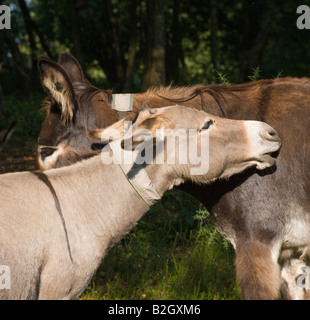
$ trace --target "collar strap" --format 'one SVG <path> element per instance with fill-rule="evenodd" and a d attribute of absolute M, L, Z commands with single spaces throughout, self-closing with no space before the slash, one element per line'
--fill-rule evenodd
<path fill-rule="evenodd" d="M 132 186 L 149 207 L 153 205 L 161 199 L 145 170 L 143 169 L 141 165 L 134 164 L 130 163 L 130 164 L 125 163 L 125 153 L 131 153 L 127 155 L 129 155 L 131 158 L 134 151 L 127 151 L 121 148 L 120 144 L 120 140 L 115 141 L 109 144 L 113 152 L 114 161 L 119 165 L 123 172 L 126 177 Z"/>
<path fill-rule="evenodd" d="M 125 117 L 126 117 L 128 111 L 132 111 L 133 109 L 133 98 L 134 94 L 113 94 L 112 97 L 112 109 L 118 111 L 119 116 L 119 120 L 120 120 Z"/>

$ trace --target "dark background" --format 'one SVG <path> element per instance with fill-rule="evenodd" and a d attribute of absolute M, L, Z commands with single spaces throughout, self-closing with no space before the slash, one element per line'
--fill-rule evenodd
<path fill-rule="evenodd" d="M 11 7 L 11 30 L 0 30 L 0 78 L 3 94 L 15 94 L 27 96 L 41 89 L 37 64 L 37 59 L 42 55 L 57 59 L 59 52 L 67 51 L 75 55 L 81 64 L 85 73 L 92 83 L 103 88 L 110 88 L 120 92 L 131 92 L 144 91 L 150 86 L 162 84 L 186 84 L 220 82 L 224 77 L 233 83 L 249 81 L 249 76 L 253 75 L 253 69 L 259 67 L 258 78 L 269 78 L 281 76 L 309 76 L 310 64 L 310 30 L 299 30 L 296 25 L 296 21 L 299 16 L 296 12 L 298 6 L 310 1 L 296 1 L 216 0 L 95 0 L 89 1 L 75 0 L 17 0 L 1 2 Z"/>

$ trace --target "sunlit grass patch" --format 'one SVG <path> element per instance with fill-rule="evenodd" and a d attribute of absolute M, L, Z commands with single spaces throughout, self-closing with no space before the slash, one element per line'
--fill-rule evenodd
<path fill-rule="evenodd" d="M 180 191 L 174 190 L 161 200 L 133 230 L 130 234 L 126 237 L 109 252 L 81 299 L 105 299 L 109 300 L 120 299 L 148 299 L 152 300 L 159 299 L 165 300 L 172 299 L 180 300 L 209 299 L 240 299 L 240 292 L 235 280 L 234 253 L 231 246 L 217 231 L 208 212 L 194 199 Z M 196 220 L 192 219 L 196 214 Z"/>

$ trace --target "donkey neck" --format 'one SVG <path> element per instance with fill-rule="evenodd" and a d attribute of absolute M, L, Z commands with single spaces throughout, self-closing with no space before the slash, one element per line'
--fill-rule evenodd
<path fill-rule="evenodd" d="M 166 191 L 170 190 L 174 187 L 179 185 L 185 181 L 181 178 L 182 174 L 179 172 L 177 172 L 178 166 L 169 164 L 161 165 L 163 164 L 150 164 L 145 167 L 145 170 L 157 191 L 161 198 Z"/>
<path fill-rule="evenodd" d="M 101 156 L 96 156 L 91 159 L 83 161 L 72 166 L 48 171 L 44 172 L 53 187 L 61 205 L 64 217 L 64 220 L 67 225 L 69 243 L 71 233 L 76 233 L 75 227 L 81 228 L 81 224 L 87 233 L 88 232 L 96 236 L 96 238 L 101 239 L 103 248 L 110 247 L 118 241 L 133 228 L 141 217 L 149 210 L 149 206 L 145 202 L 132 186 L 118 164 L 112 164 L 106 165 L 102 163 Z M 155 165 L 151 164 L 145 168 L 160 196 L 168 189 L 172 187 L 172 183 L 168 181 L 169 173 L 163 166 Z"/>

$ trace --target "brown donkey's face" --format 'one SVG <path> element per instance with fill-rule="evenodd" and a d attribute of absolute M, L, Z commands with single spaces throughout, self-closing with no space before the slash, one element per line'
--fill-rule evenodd
<path fill-rule="evenodd" d="M 91 137 L 100 139 L 106 143 L 124 135 L 124 126 L 127 127 L 126 138 L 122 141 L 123 148 L 130 139 L 130 146 L 134 148 L 144 142 L 152 135 L 152 142 L 156 147 L 164 140 L 165 159 L 169 158 L 171 152 L 175 152 L 175 156 L 169 159 L 180 159 L 183 151 L 186 150 L 185 163 L 177 160 L 175 165 L 179 166 L 184 177 L 193 181 L 205 183 L 217 178 L 227 178 L 250 167 L 255 167 L 262 170 L 275 164 L 275 159 L 270 155 L 280 149 L 281 140 L 273 128 L 263 122 L 232 120 L 216 117 L 201 111 L 181 106 L 172 106 L 156 109 L 142 108 L 128 132 L 128 123 L 125 123 L 126 119 L 120 121 L 105 129 L 97 129 L 88 133 Z M 169 148 L 167 141 L 171 138 L 178 138 L 172 141 L 178 142 L 182 132 L 186 134 L 186 139 L 174 144 L 177 147 Z M 199 154 L 201 160 L 207 159 L 207 170 L 199 163 L 193 163 L 190 159 Z M 207 143 L 209 148 L 204 148 Z"/>
<path fill-rule="evenodd" d="M 69 165 L 80 160 L 92 156 L 95 152 L 91 150 L 95 148 L 94 141 L 87 136 L 87 132 L 98 127 L 104 127 L 116 121 L 114 112 L 109 106 L 111 95 L 109 91 L 102 91 L 89 84 L 89 82 L 85 79 L 79 63 L 70 54 L 62 53 L 59 57 L 59 63 L 47 58 L 41 58 L 39 63 L 42 85 L 49 95 L 45 102 L 45 108 L 47 112 L 47 116 L 42 125 L 38 140 L 38 145 L 36 163 L 38 168 L 44 170 L 56 167 L 60 167 Z M 105 117 L 101 116 L 103 112 Z"/>

